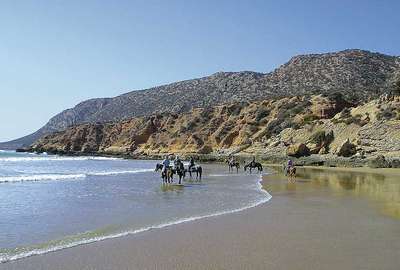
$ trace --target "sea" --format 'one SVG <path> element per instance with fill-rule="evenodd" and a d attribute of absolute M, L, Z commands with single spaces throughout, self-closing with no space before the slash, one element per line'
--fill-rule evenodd
<path fill-rule="evenodd" d="M 272 197 L 260 187 L 261 174 L 246 174 L 242 171 L 229 172 L 227 167 L 219 164 L 200 164 L 203 168 L 203 177 L 201 182 L 187 177 L 183 186 L 162 184 L 159 173 L 154 171 L 157 160 L 130 160 L 106 157 L 82 156 L 77 157 L 15 152 L 0 150 L 0 259 L 1 263 L 99 241 L 163 228 L 185 222 L 194 222 L 199 219 L 241 211 L 266 202 Z"/>

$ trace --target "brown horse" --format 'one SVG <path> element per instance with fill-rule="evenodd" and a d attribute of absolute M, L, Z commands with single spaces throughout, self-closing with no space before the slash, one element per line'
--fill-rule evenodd
<path fill-rule="evenodd" d="M 295 178 L 296 178 L 296 168 L 293 166 L 292 166 L 288 168 L 287 173 L 287 175 L 290 181 L 291 180 Z"/>
<path fill-rule="evenodd" d="M 171 167 L 167 167 L 165 171 L 162 171 L 161 176 L 163 183 L 172 183 L 173 181 L 173 176 L 174 172 L 172 168 Z M 163 165 L 161 164 L 157 164 L 155 170 L 157 172 L 163 169 Z"/>

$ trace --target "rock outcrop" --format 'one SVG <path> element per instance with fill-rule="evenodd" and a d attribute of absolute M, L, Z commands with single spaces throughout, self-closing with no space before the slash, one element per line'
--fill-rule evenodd
<path fill-rule="evenodd" d="M 350 157 L 356 154 L 357 152 L 356 147 L 357 146 L 353 144 L 348 140 L 346 140 L 340 147 L 338 150 L 337 155 L 340 156 L 346 157 Z"/>
<path fill-rule="evenodd" d="M 300 158 L 298 157 L 309 156 L 310 154 L 310 149 L 303 143 L 298 143 L 296 144 L 290 145 L 287 149 L 287 155 L 290 156 Z"/>

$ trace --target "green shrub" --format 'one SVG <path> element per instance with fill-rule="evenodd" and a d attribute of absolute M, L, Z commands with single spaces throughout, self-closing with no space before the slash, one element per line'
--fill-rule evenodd
<path fill-rule="evenodd" d="M 387 108 L 385 109 L 380 110 L 382 111 L 377 112 L 376 117 L 379 120 L 384 120 L 382 119 L 389 120 L 395 118 L 397 115 L 396 111 L 392 108 Z"/>
<path fill-rule="evenodd" d="M 265 108 L 261 108 L 257 111 L 256 115 L 255 120 L 258 122 L 264 118 L 269 115 L 270 111 Z"/>
<path fill-rule="evenodd" d="M 303 122 L 306 124 L 318 119 L 318 117 L 312 114 L 308 114 L 303 117 Z"/>

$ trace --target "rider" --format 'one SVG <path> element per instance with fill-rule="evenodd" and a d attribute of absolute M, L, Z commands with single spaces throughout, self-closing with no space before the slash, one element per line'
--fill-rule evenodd
<path fill-rule="evenodd" d="M 163 173 L 165 173 L 168 168 L 169 168 L 170 164 L 170 160 L 168 154 L 162 162 L 163 167 L 162 172 Z"/>
<path fill-rule="evenodd" d="M 289 168 L 293 167 L 293 161 L 290 159 L 289 158 L 287 165 L 288 169 Z"/>
<path fill-rule="evenodd" d="M 256 164 L 255 157 L 254 155 L 253 158 L 250 164 L 251 164 L 252 167 L 255 167 L 255 162 Z"/>
<path fill-rule="evenodd" d="M 290 169 L 290 168 L 294 167 L 294 166 L 293 162 L 290 158 L 287 163 L 286 169 L 286 173 L 288 173 Z"/>
<path fill-rule="evenodd" d="M 192 167 L 196 166 L 195 165 L 194 158 L 192 157 L 190 157 L 188 169 L 190 171 Z"/>
<path fill-rule="evenodd" d="M 178 155 L 176 155 L 174 162 L 174 167 L 176 171 L 178 168 L 180 168 L 181 162 L 181 161 Z"/>

